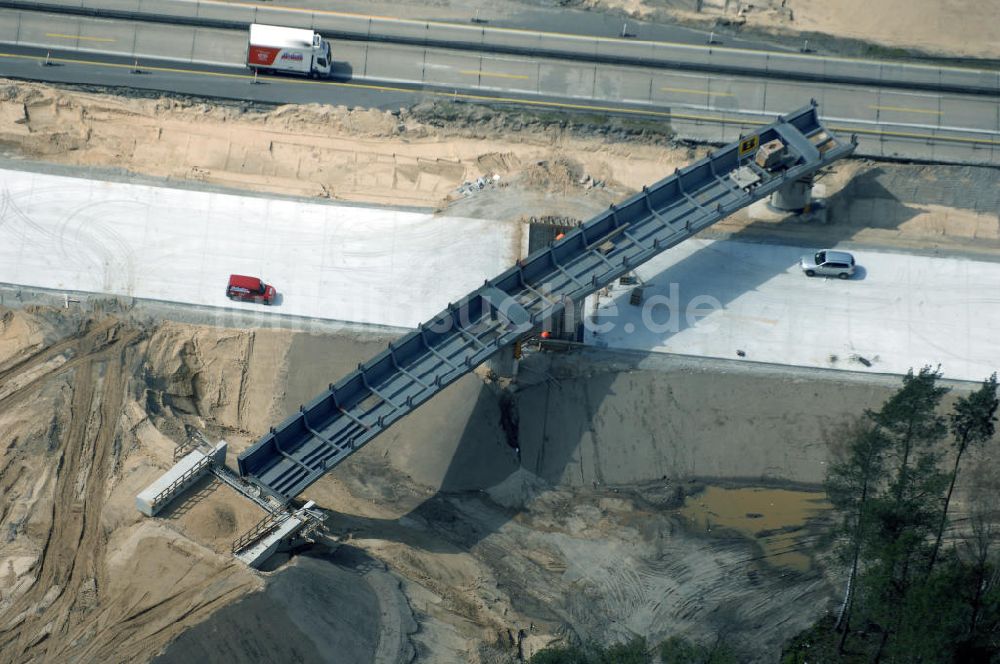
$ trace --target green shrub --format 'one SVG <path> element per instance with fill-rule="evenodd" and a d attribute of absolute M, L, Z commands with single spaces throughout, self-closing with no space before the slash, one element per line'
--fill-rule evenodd
<path fill-rule="evenodd" d="M 651 664 L 652 656 L 644 637 L 637 637 L 628 642 L 604 647 L 592 644 L 585 647 L 575 646 L 555 646 L 543 649 L 531 657 L 529 664 Z"/>
<path fill-rule="evenodd" d="M 534 654 L 530 659 L 530 664 L 581 664 L 594 661 L 588 657 L 586 651 L 579 647 L 573 646 L 556 646 L 546 648 Z"/>
<path fill-rule="evenodd" d="M 694 643 L 680 636 L 672 636 L 660 644 L 660 656 L 662 664 L 736 664 L 738 660 L 736 653 L 725 643 L 720 641 L 711 647 Z"/>
<path fill-rule="evenodd" d="M 650 664 L 652 660 L 652 656 L 650 652 L 645 637 L 637 637 L 626 643 L 614 645 L 610 646 L 605 650 L 601 659 L 602 664 Z"/>

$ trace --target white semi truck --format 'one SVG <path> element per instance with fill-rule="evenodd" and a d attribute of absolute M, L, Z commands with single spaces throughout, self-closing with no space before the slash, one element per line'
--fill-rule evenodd
<path fill-rule="evenodd" d="M 249 39 L 247 55 L 247 65 L 251 70 L 295 73 L 309 76 L 313 78 L 328 77 L 331 71 L 331 56 L 329 43 L 322 39 L 321 35 L 311 30 L 258 24 L 251 24 L 249 32 Z"/>

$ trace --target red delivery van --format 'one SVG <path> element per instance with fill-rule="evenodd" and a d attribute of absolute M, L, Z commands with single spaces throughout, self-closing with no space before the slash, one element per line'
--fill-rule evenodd
<path fill-rule="evenodd" d="M 276 292 L 273 286 L 265 283 L 260 278 L 233 274 L 229 278 L 226 295 L 230 299 L 259 303 L 267 305 L 272 304 L 276 296 Z"/>

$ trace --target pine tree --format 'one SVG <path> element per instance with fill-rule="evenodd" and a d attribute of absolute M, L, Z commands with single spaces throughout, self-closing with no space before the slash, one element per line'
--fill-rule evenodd
<path fill-rule="evenodd" d="M 829 500 L 843 516 L 842 533 L 847 543 L 845 554 L 851 565 L 851 570 L 842 611 L 839 618 L 837 627 L 842 630 L 837 651 L 843 652 L 850 629 L 850 619 L 857 593 L 854 587 L 858 574 L 863 544 L 872 522 L 869 512 L 870 499 L 875 496 L 879 486 L 886 480 L 884 457 L 889 442 L 887 437 L 868 420 L 861 420 L 847 430 L 847 447 L 845 458 L 830 467 L 826 482 L 826 492 Z"/>
<path fill-rule="evenodd" d="M 994 437 L 996 419 L 995 415 L 1000 402 L 997 398 L 997 376 L 994 372 L 990 377 L 985 380 L 980 388 L 967 397 L 962 397 L 957 400 L 949 419 L 955 451 L 955 459 L 946 496 L 937 529 L 935 542 L 928 565 L 928 575 L 931 572 L 938 557 L 947 520 L 948 510 L 957 478 L 962 457 L 969 447 L 982 444 Z"/>
<path fill-rule="evenodd" d="M 887 461 L 888 485 L 885 492 L 870 502 L 872 528 L 865 530 L 871 565 L 864 576 L 867 612 L 883 631 L 876 658 L 880 657 L 892 634 L 899 634 L 910 611 L 908 603 L 915 584 L 914 570 L 930 556 L 928 543 L 934 530 L 939 502 L 947 480 L 938 468 L 942 456 L 936 447 L 947 433 L 946 419 L 936 412 L 949 389 L 936 385 L 941 372 L 925 365 L 915 376 L 911 369 L 903 379 L 903 386 L 876 412 L 868 411 L 867 415 L 888 440 Z"/>
<path fill-rule="evenodd" d="M 1000 502 L 1000 489 L 992 484 L 973 492 L 971 530 L 956 547 L 942 547 L 949 506 L 965 453 L 994 436 L 998 404 L 996 375 L 990 376 L 976 392 L 958 400 L 947 418 L 938 413 L 947 388 L 938 385 L 939 371 L 926 366 L 917 373 L 908 372 L 900 389 L 877 410 L 870 410 L 842 439 L 848 441 L 844 455 L 829 467 L 826 485 L 828 496 L 843 517 L 839 531 L 845 562 L 850 563 L 854 589 L 844 599 L 838 656 L 830 652 L 829 623 L 818 622 L 791 653 L 796 657 L 857 658 L 911 662 L 944 662 L 995 661 L 1000 652 L 1000 563 L 992 547 L 1000 540 L 1000 531 L 992 525 Z M 877 639 L 853 635 L 861 651 L 843 654 L 850 622 L 863 622 L 876 629 Z M 942 471 L 941 465 L 948 433 L 955 452 L 950 474 Z M 984 484 L 997 480 L 983 467 L 974 476 Z"/>

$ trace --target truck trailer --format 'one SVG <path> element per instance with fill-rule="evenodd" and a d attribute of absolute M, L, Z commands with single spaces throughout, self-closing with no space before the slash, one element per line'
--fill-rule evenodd
<path fill-rule="evenodd" d="M 321 35 L 311 30 L 258 24 L 251 24 L 249 32 L 249 39 L 247 55 L 247 66 L 254 71 L 263 71 L 284 72 L 307 75 L 313 78 L 328 77 L 331 71 L 331 57 L 329 43 L 322 39 Z"/>

